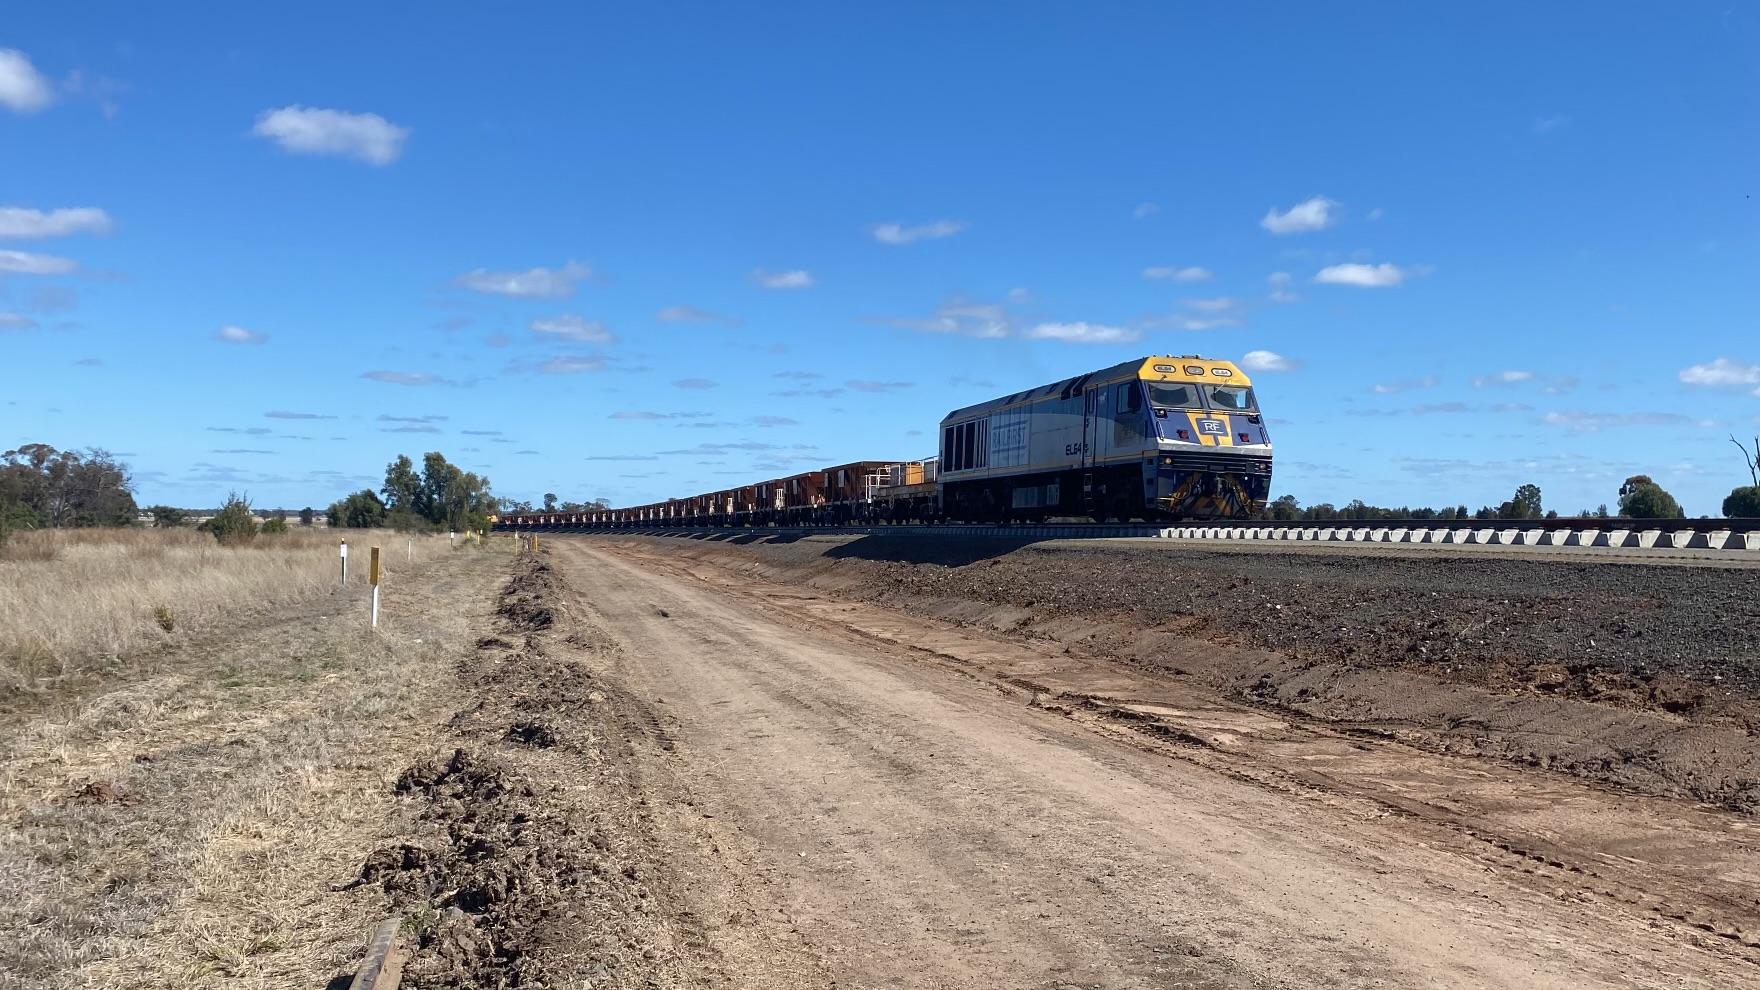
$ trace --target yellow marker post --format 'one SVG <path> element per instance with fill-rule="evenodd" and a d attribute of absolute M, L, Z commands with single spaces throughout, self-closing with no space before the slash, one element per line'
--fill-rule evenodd
<path fill-rule="evenodd" d="M 375 546 L 371 548 L 370 557 L 369 579 L 372 588 L 371 607 L 371 628 L 377 628 L 380 605 L 380 548 Z"/>

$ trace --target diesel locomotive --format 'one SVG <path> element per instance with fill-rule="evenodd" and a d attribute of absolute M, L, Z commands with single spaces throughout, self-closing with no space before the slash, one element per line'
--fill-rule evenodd
<path fill-rule="evenodd" d="M 726 490 L 645 505 L 576 513 L 533 513 L 498 517 L 495 528 L 592 529 L 613 528 L 832 525 L 853 523 L 972 522 L 1028 522 L 1077 517 L 1106 520 L 1243 518 L 1259 514 L 1269 497 L 1273 446 L 1250 378 L 1232 362 L 1192 356 L 1150 356 L 951 411 L 940 423 L 938 456 L 918 461 L 860 461 Z"/>

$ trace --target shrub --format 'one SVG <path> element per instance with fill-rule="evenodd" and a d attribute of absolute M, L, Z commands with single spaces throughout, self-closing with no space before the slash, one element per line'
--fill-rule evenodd
<path fill-rule="evenodd" d="M 278 516 L 265 521 L 258 532 L 267 535 L 285 535 L 289 529 L 288 520 L 284 517 Z"/>
<path fill-rule="evenodd" d="M 227 546 L 249 545 L 257 535 L 258 528 L 247 497 L 231 492 L 226 503 L 215 516 L 203 524 L 202 528 L 211 533 L 220 544 Z"/>
<path fill-rule="evenodd" d="M 1736 518 L 1760 518 L 1760 486 L 1745 486 L 1734 489 L 1722 504 L 1722 512 L 1725 517 Z"/>
<path fill-rule="evenodd" d="M 175 617 L 170 608 L 164 605 L 156 605 L 152 610 L 153 617 L 156 623 L 164 632 L 169 633 L 175 630 Z"/>

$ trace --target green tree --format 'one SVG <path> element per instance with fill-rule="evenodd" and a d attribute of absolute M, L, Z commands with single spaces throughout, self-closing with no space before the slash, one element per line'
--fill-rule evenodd
<path fill-rule="evenodd" d="M 1667 519 L 1684 518 L 1684 513 L 1676 500 L 1647 475 L 1630 476 L 1619 488 L 1619 515 L 1628 518 Z"/>
<path fill-rule="evenodd" d="M 303 527 L 312 527 L 315 522 L 315 514 L 313 509 L 308 506 L 299 511 L 299 524 Z"/>
<path fill-rule="evenodd" d="M 1733 518 L 1760 518 L 1760 485 L 1735 488 L 1723 501 L 1721 508 L 1723 516 Z"/>
<path fill-rule="evenodd" d="M 258 525 L 253 513 L 247 496 L 232 492 L 223 506 L 215 515 L 201 525 L 200 529 L 212 534 L 220 544 L 227 546 L 240 546 L 252 543 L 258 532 Z"/>
<path fill-rule="evenodd" d="M 558 499 L 557 495 L 553 493 L 545 493 L 543 496 L 543 511 L 548 512 L 553 512 L 557 511 Z"/>
<path fill-rule="evenodd" d="M 133 485 L 127 467 L 105 451 L 92 448 L 83 454 L 61 450 L 45 444 L 27 444 L 0 455 L 0 515 L 14 521 L 15 528 L 121 526 L 133 525 L 139 512 L 133 497 Z"/>
<path fill-rule="evenodd" d="M 1531 519 L 1542 518 L 1543 512 L 1541 491 L 1538 486 L 1531 484 L 1522 484 L 1515 492 L 1512 499 L 1502 504 L 1497 512 L 1500 519 Z"/>
<path fill-rule="evenodd" d="M 391 512 L 403 512 L 419 515 L 425 515 L 423 503 L 424 489 L 423 479 L 416 471 L 409 456 L 400 455 L 395 461 L 388 465 L 382 491 L 384 507 Z"/>
<path fill-rule="evenodd" d="M 385 525 L 386 512 L 384 504 L 372 490 L 364 489 L 332 504 L 327 511 L 329 525 L 333 528 L 377 528 Z"/>
<path fill-rule="evenodd" d="M 280 514 L 265 521 L 260 528 L 261 533 L 267 535 L 285 535 L 289 530 L 288 520 L 286 514 Z"/>
<path fill-rule="evenodd" d="M 1295 521 L 1301 519 L 1301 507 L 1294 495 L 1285 494 L 1272 501 L 1266 508 L 1265 515 L 1271 519 L 1281 521 Z"/>
<path fill-rule="evenodd" d="M 165 505 L 155 505 L 146 509 L 153 517 L 153 527 L 158 528 L 176 528 L 184 526 L 187 522 L 187 513 L 181 509 Z"/>

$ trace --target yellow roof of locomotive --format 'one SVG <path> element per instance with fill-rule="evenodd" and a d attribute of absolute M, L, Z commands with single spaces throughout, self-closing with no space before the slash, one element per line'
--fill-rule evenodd
<path fill-rule="evenodd" d="M 1250 378 L 1231 361 L 1190 357 L 1157 356 L 1145 359 L 1138 371 L 1138 378 L 1148 381 L 1193 381 L 1222 382 L 1241 385 L 1251 385 Z"/>

